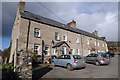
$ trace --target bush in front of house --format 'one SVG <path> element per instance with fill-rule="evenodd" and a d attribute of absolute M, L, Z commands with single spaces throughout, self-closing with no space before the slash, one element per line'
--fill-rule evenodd
<path fill-rule="evenodd" d="M 8 63 L 6 64 L 2 64 L 2 80 L 18 80 L 19 78 L 18 79 L 18 74 L 13 71 L 13 63 Z"/>

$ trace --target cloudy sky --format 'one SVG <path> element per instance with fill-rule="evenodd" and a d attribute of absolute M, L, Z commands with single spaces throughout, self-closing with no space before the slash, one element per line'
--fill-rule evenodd
<path fill-rule="evenodd" d="M 26 5 L 26 10 L 37 14 L 45 17 L 50 18 L 63 23 L 66 24 L 72 20 L 75 20 L 77 23 L 77 28 L 90 32 L 92 32 L 96 30 L 99 32 L 99 36 L 105 36 L 108 41 L 118 41 L 118 3 L 116 2 L 41 2 L 43 3 L 37 2 L 27 2 Z M 0 47 L 0 49 L 3 49 L 9 47 L 10 41 L 11 39 L 12 27 L 14 20 L 16 12 L 17 4 L 16 2 L 3 2 L 2 5 L 2 36 L 0 34 L 0 39 L 2 38 L 2 47 Z M 58 17 L 54 16 L 57 15 Z"/>

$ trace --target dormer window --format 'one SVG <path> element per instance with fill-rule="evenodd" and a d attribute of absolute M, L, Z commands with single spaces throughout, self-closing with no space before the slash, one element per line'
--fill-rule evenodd
<path fill-rule="evenodd" d="M 41 37 L 40 30 L 41 29 L 35 28 L 34 31 L 34 37 Z"/>
<path fill-rule="evenodd" d="M 59 37 L 59 33 L 57 32 L 55 32 L 55 40 L 59 40 L 60 38 Z"/>

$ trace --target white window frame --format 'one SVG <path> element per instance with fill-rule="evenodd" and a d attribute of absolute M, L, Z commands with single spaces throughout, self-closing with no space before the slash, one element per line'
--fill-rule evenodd
<path fill-rule="evenodd" d="M 63 41 L 67 41 L 67 35 L 64 35 L 63 37 Z"/>
<path fill-rule="evenodd" d="M 38 28 L 34 28 L 34 37 L 41 37 L 41 30 Z M 38 32 L 38 36 L 37 34 Z"/>
<path fill-rule="evenodd" d="M 87 43 L 89 46 L 89 39 L 87 39 Z"/>
<path fill-rule="evenodd" d="M 94 42 L 95 44 L 96 47 L 96 42 Z"/>
<path fill-rule="evenodd" d="M 76 42 L 79 43 L 79 38 L 76 38 Z"/>
<path fill-rule="evenodd" d="M 89 55 L 91 52 L 89 49 L 88 51 Z"/>
<path fill-rule="evenodd" d="M 102 44 L 103 46 L 104 48 L 104 43 Z"/>
<path fill-rule="evenodd" d="M 99 42 L 98 41 L 98 46 L 100 46 Z"/>
<path fill-rule="evenodd" d="M 56 52 L 55 50 L 57 49 L 53 48 L 53 53 L 55 56 Z"/>
<path fill-rule="evenodd" d="M 60 40 L 60 36 L 58 32 L 55 32 L 55 40 Z"/>
<path fill-rule="evenodd" d="M 38 44 L 34 44 L 34 53 L 37 53 L 35 54 L 40 55 L 40 45 Z M 35 48 L 36 47 L 38 48 Z"/>
<path fill-rule="evenodd" d="M 56 52 L 57 54 L 58 52 L 57 48 L 53 48 L 53 53 L 55 56 Z"/>
<path fill-rule="evenodd" d="M 48 53 L 45 55 L 50 55 L 49 50 L 50 52 L 50 47 L 48 46 L 46 46 L 45 47 L 45 51 Z M 47 51 L 46 48 L 46 47 L 47 47 Z"/>

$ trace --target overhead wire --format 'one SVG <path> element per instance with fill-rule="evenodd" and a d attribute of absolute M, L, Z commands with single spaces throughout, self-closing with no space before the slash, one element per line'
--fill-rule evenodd
<path fill-rule="evenodd" d="M 43 4 L 38 0 L 37 0 L 39 4 L 45 8 L 56 17 L 64 23 L 67 23 L 57 15 L 51 10 Z"/>

